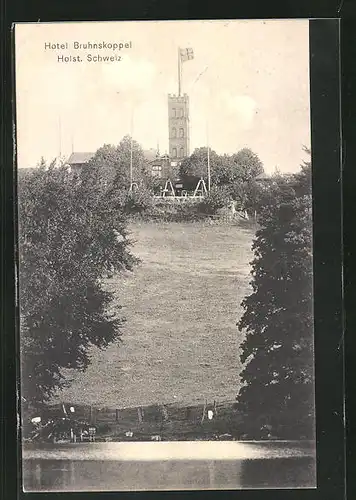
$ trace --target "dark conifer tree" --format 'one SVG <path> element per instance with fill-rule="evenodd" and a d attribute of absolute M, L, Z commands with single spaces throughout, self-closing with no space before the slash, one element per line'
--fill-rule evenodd
<path fill-rule="evenodd" d="M 61 368 L 73 368 L 83 370 L 89 365 L 88 346 L 93 345 L 103 348 L 120 337 L 123 320 L 119 309 L 112 310 L 111 303 L 112 296 L 102 285 L 102 279 L 109 272 L 133 269 L 136 260 L 129 251 L 129 241 L 124 216 L 115 205 L 115 201 L 108 191 L 101 188 L 98 171 L 94 166 L 85 169 L 79 179 L 64 167 L 47 169 L 43 165 L 19 181 L 19 261 L 20 337 L 22 376 L 22 396 L 30 403 L 38 405 L 46 401 L 57 388 L 62 386 Z"/>
<path fill-rule="evenodd" d="M 245 417 L 246 433 L 252 440 L 269 436 L 295 439 L 311 437 L 314 431 L 314 408 L 313 371 L 312 232 L 311 164 L 305 162 L 299 174 L 290 177 L 276 175 L 263 192 L 259 210 L 259 227 L 253 244 L 254 258 L 252 265 L 252 293 L 243 300 L 244 313 L 238 325 L 239 329 L 246 334 L 241 346 L 241 361 L 245 364 L 241 375 L 242 387 L 237 398 L 237 407 Z"/>

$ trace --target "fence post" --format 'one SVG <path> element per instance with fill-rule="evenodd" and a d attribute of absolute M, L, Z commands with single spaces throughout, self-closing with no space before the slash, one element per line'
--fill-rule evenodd
<path fill-rule="evenodd" d="M 119 411 L 117 408 L 115 411 L 115 419 L 117 423 L 119 419 Z"/>
<path fill-rule="evenodd" d="M 142 423 L 142 414 L 141 409 L 139 406 L 137 409 L 138 417 L 139 424 L 140 423 Z"/>
<path fill-rule="evenodd" d="M 206 411 L 207 401 L 204 402 L 203 412 L 201 422 L 202 424 L 205 418 L 205 415 Z"/>
<path fill-rule="evenodd" d="M 163 419 L 164 421 L 168 420 L 168 413 L 167 409 L 163 404 L 161 408 Z"/>

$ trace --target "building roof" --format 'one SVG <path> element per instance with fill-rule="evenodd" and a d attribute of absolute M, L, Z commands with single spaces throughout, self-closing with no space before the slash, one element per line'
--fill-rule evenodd
<path fill-rule="evenodd" d="M 70 165 L 77 164 L 84 164 L 88 162 L 94 157 L 95 153 L 91 152 L 73 152 L 68 159 L 67 163 Z M 156 159 L 157 157 L 157 150 L 153 148 L 151 148 L 143 151 L 145 159 L 150 162 Z"/>
<path fill-rule="evenodd" d="M 73 152 L 70 156 L 67 163 L 70 165 L 75 164 L 84 164 L 88 162 L 92 159 L 95 154 L 96 153 L 88 152 Z"/>
<path fill-rule="evenodd" d="M 153 148 L 149 148 L 151 149 L 145 150 L 143 151 L 145 159 L 148 161 L 152 161 L 156 159 L 157 157 L 157 150 Z"/>
<path fill-rule="evenodd" d="M 165 155 L 156 156 L 154 159 L 150 160 L 148 160 L 148 163 L 151 165 L 166 163 L 168 163 L 170 159 L 168 155 L 165 154 Z"/>

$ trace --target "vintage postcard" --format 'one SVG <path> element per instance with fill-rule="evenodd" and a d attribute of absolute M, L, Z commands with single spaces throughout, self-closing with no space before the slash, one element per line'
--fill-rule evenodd
<path fill-rule="evenodd" d="M 27 492 L 284 489 L 316 487 L 314 376 L 312 205 L 309 64 L 309 20 L 261 20 L 20 23 L 15 25 L 16 124 L 18 211 L 19 336 L 21 352 L 21 419 L 23 491 Z"/>

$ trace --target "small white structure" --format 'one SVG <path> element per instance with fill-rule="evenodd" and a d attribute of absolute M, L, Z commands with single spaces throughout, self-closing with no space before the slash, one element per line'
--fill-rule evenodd
<path fill-rule="evenodd" d="M 205 182 L 203 178 L 200 178 L 200 179 L 197 184 L 197 185 L 193 194 L 193 197 L 199 196 L 203 196 L 207 194 L 207 190 Z"/>
<path fill-rule="evenodd" d="M 165 186 L 163 190 L 162 195 L 164 197 L 168 195 L 175 197 L 175 191 L 172 183 L 170 179 L 169 179 L 167 180 L 166 181 Z"/>

